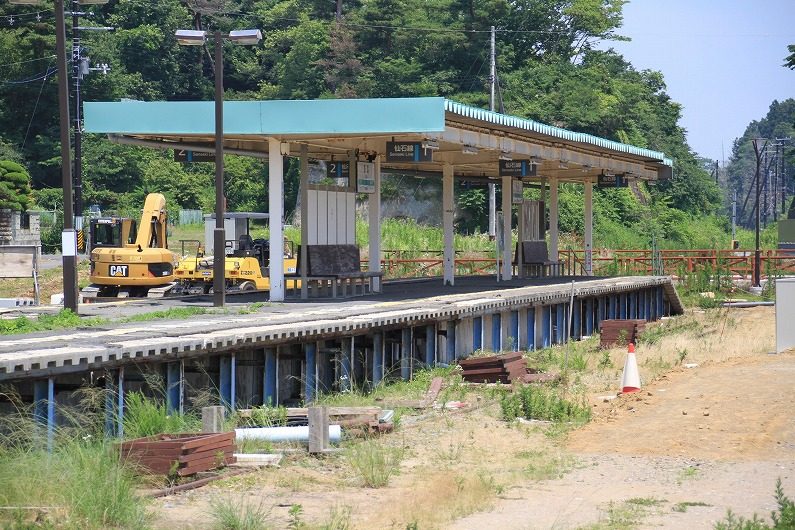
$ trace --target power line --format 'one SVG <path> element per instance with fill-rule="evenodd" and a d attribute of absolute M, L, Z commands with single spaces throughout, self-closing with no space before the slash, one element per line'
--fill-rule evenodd
<path fill-rule="evenodd" d="M 51 60 L 55 58 L 55 55 L 51 55 L 27 60 L 9 63 L 4 64 L 0 64 L 0 67 L 12 66 L 31 63 L 40 61 L 45 60 Z"/>

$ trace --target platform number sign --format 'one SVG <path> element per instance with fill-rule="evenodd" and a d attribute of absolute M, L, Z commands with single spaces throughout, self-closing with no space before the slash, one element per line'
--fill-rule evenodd
<path fill-rule="evenodd" d="M 129 265 L 109 265 L 109 277 L 129 277 Z"/>

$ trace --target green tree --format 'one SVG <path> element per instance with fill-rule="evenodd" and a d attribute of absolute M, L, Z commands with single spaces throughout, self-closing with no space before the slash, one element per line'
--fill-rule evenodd
<path fill-rule="evenodd" d="M 30 176 L 24 167 L 17 163 L 9 160 L 0 160 L 0 209 L 9 209 L 22 212 L 26 211 L 31 201 L 31 197 Z"/>

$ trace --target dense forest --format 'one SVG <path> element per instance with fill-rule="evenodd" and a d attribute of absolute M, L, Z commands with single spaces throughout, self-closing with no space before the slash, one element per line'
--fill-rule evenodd
<path fill-rule="evenodd" d="M 597 193 L 595 211 L 597 238 L 604 246 L 648 246 L 654 238 L 672 246 L 693 245 L 726 246 L 725 199 L 706 165 L 689 147 L 679 121 L 682 107 L 668 97 L 662 73 L 636 69 L 615 52 L 595 48 L 595 43 L 621 38 L 623 0 L 336 0 L 111 0 L 106 6 L 86 6 L 80 25 L 116 27 L 115 32 L 83 31 L 79 56 L 90 57 L 90 66 L 109 64 L 108 72 L 91 71 L 82 81 L 83 100 L 212 100 L 212 55 L 206 48 L 177 46 L 175 29 L 261 29 L 265 38 L 259 48 L 227 46 L 223 65 L 227 99 L 271 99 L 442 96 L 483 107 L 488 107 L 490 26 L 496 27 L 499 106 L 504 112 L 660 151 L 675 159 L 674 178 L 634 194 L 625 189 Z M 54 29 L 52 8 L 0 5 L 0 56 L 4 65 L 0 88 L 0 158 L 20 163 L 30 172 L 36 204 L 45 209 L 61 208 L 58 119 L 54 53 Z M 85 134 L 83 144 L 84 203 L 120 210 L 138 208 L 144 192 L 164 192 L 174 207 L 212 209 L 212 165 L 175 163 L 170 153 L 113 144 L 102 137 Z M 264 210 L 267 206 L 267 165 L 255 159 L 229 156 L 225 164 L 229 206 L 233 210 Z M 561 230 L 578 232 L 582 224 L 580 188 L 564 186 L 561 195 Z M 459 208 L 468 209 L 475 228 L 485 229 L 485 191 L 477 188 L 458 191 Z M 285 209 L 291 213 L 297 193 L 297 171 L 293 162 L 285 184 Z M 738 160 L 746 146 L 740 139 L 734 151 Z"/>

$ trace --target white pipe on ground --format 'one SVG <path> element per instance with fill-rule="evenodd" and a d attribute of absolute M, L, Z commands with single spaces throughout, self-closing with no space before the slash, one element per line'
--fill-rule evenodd
<path fill-rule="evenodd" d="M 283 426 L 281 427 L 247 428 L 235 429 L 235 433 L 238 440 L 249 439 L 263 440 L 276 443 L 287 442 L 308 442 L 309 438 L 309 426 Z M 341 437 L 341 427 L 338 425 L 329 425 L 329 442 L 339 443 Z"/>

